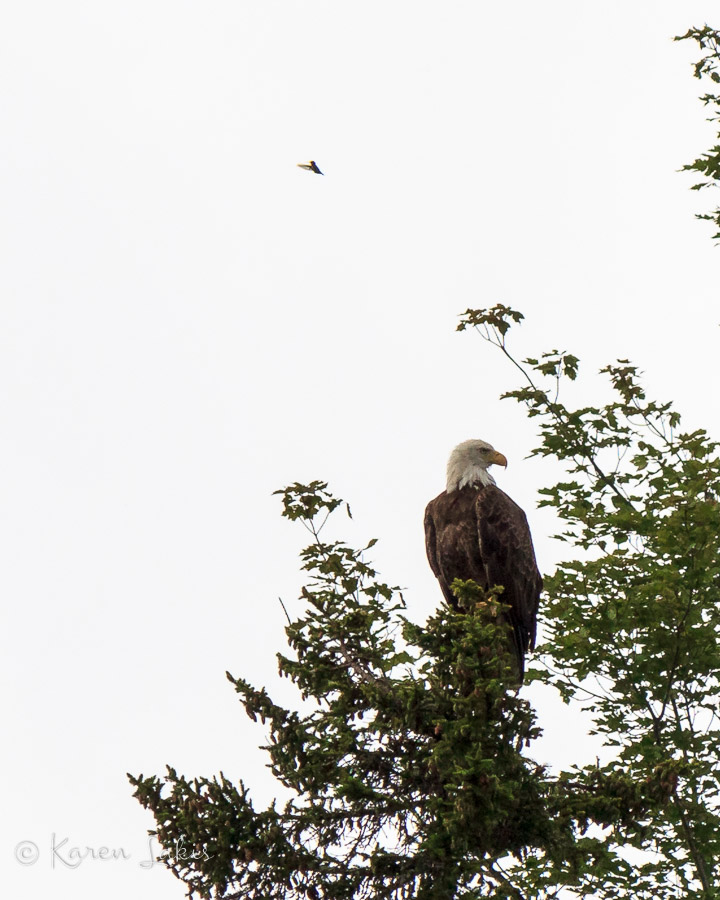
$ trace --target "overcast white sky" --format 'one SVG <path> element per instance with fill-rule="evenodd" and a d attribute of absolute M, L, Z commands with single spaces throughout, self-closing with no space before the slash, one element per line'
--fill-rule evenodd
<path fill-rule="evenodd" d="M 706 201 L 677 170 L 709 147 L 713 137 L 692 76 L 693 46 L 670 42 L 690 26 L 718 22 L 716 2 L 671 2 L 329 2 L 28 0 L 4 5 L 0 29 L 0 255 L 0 466 L 3 715 L 6 734 L 0 846 L 6 896 L 167 900 L 183 897 L 183 886 L 161 867 L 143 869 L 152 818 L 133 800 L 124 772 L 161 773 L 168 762 L 187 775 L 246 777 L 260 806 L 273 795 L 261 752 L 265 732 L 248 721 L 223 673 L 229 668 L 291 701 L 290 686 L 277 683 L 275 653 L 285 645 L 279 594 L 292 611 L 300 584 L 296 556 L 305 534 L 282 519 L 274 490 L 292 481 L 324 478 L 354 509 L 343 534 L 356 543 L 377 535 L 376 560 L 388 581 L 404 584 L 411 617 L 423 620 L 441 599 L 424 557 L 423 508 L 443 488 L 445 460 L 454 444 L 470 436 L 489 439 L 511 462 L 497 480 L 529 513 L 542 569 L 549 572 L 564 550 L 546 537 L 556 529 L 551 515 L 535 511 L 536 491 L 553 477 L 546 463 L 524 460 L 534 435 L 521 410 L 497 396 L 517 383 L 512 370 L 474 335 L 455 335 L 458 312 L 503 301 L 525 312 L 528 321 L 514 339 L 520 355 L 561 347 L 578 354 L 587 372 L 627 355 L 645 370 L 650 390 L 717 434 L 717 412 L 709 398 L 716 385 L 718 337 L 717 254 L 709 225 L 692 218 Z M 537 708 L 547 735 L 534 751 L 542 762 L 568 764 L 593 751 L 577 722 L 540 694 Z M 51 867 L 51 837 L 64 847 L 122 848 L 130 859 Z M 21 840 L 38 845 L 39 862 L 23 868 L 12 856 Z M 296 168 L 313 157 L 324 178 Z"/>

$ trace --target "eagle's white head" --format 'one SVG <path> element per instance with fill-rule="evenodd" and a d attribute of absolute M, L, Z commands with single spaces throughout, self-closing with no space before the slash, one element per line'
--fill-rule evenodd
<path fill-rule="evenodd" d="M 495 484 L 495 480 L 488 471 L 489 466 L 495 464 L 507 466 L 507 460 L 505 456 L 497 451 L 486 441 L 475 439 L 470 439 L 458 445 L 452 452 L 447 465 L 447 481 L 446 492 L 450 493 L 467 485 L 482 485 Z"/>

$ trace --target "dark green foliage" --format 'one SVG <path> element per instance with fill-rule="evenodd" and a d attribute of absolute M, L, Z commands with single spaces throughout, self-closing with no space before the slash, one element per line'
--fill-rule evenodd
<path fill-rule="evenodd" d="M 306 611 L 286 629 L 292 655 L 278 655 L 281 673 L 292 680 L 303 698 L 302 712 L 277 706 L 265 691 L 228 674 L 249 716 L 269 725 L 270 769 L 291 798 L 283 807 L 256 811 L 243 783 L 236 787 L 223 778 L 187 780 L 170 768 L 165 779 L 131 777 L 138 799 L 153 811 L 169 867 L 199 896 L 352 898 L 357 897 L 516 897 L 525 883 L 581 883 L 609 865 L 605 839 L 586 835 L 592 821 L 618 832 L 640 833 L 642 816 L 668 799 L 655 781 L 639 786 L 622 774 L 590 768 L 554 778 L 522 753 L 538 732 L 531 707 L 507 687 L 514 677 L 499 589 L 485 594 L 474 582 L 455 582 L 462 613 L 443 608 L 422 627 L 404 618 L 401 593 L 380 580 L 365 559 L 367 547 L 356 551 L 340 541 L 322 541 L 319 530 L 339 503 L 321 482 L 287 488 L 282 494 L 285 516 L 303 522 L 314 538 L 301 555 L 309 584 L 301 593 Z"/>
<path fill-rule="evenodd" d="M 676 41 L 694 39 L 704 54 L 694 67 L 694 74 L 697 79 L 709 81 L 715 91 L 720 83 L 720 32 L 706 25 L 702 28 L 690 28 L 686 34 L 676 37 Z M 717 188 L 720 184 L 720 142 L 693 162 L 682 167 L 684 171 L 692 171 L 700 174 L 703 179 L 692 186 L 691 190 L 699 190 L 709 187 Z M 707 92 L 700 98 L 705 105 L 710 107 L 712 111 L 709 121 L 720 122 L 720 93 Z M 698 218 L 713 221 L 718 229 L 713 237 L 720 241 L 720 206 L 708 214 L 698 214 Z"/>

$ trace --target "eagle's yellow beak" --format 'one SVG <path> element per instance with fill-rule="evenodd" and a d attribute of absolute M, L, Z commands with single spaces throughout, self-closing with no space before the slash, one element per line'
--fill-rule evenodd
<path fill-rule="evenodd" d="M 493 453 L 489 455 L 488 459 L 490 464 L 502 465 L 503 467 L 507 468 L 507 460 L 505 456 L 501 453 L 493 450 Z"/>

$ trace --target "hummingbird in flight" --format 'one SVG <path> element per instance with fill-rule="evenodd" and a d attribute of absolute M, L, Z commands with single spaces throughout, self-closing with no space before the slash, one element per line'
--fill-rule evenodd
<path fill-rule="evenodd" d="M 297 166 L 306 170 L 311 171 L 317 174 L 323 175 L 324 174 L 319 168 L 314 160 L 311 160 L 307 163 L 303 163 L 297 164 Z"/>

